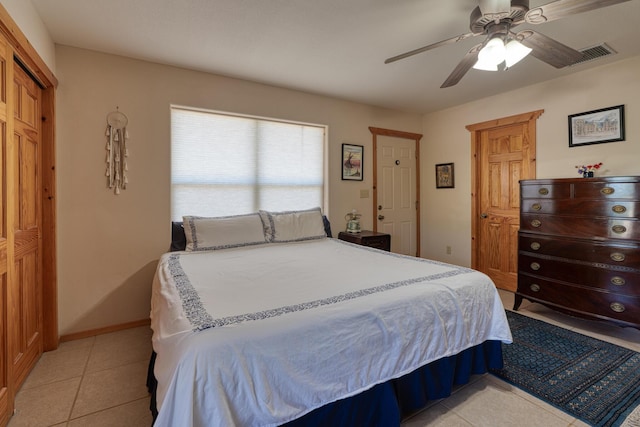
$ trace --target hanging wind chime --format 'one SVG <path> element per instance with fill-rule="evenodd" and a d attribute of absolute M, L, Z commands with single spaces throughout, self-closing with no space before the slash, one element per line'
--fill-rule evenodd
<path fill-rule="evenodd" d="M 107 150 L 106 162 L 107 164 L 106 168 L 107 184 L 108 188 L 113 189 L 115 194 L 120 194 L 120 189 L 125 190 L 128 182 L 126 173 L 128 169 L 127 164 L 128 151 L 127 146 L 127 141 L 129 137 L 126 127 L 128 123 L 128 119 L 126 115 L 118 111 L 118 106 L 117 110 L 112 112 L 107 115 L 107 126 L 105 134 L 107 138 L 106 150 Z"/>

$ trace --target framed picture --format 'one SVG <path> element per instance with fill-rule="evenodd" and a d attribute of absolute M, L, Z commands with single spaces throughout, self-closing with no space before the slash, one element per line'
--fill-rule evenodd
<path fill-rule="evenodd" d="M 342 180 L 348 180 L 363 181 L 363 146 L 347 144 L 342 144 Z"/>
<path fill-rule="evenodd" d="M 454 188 L 454 163 L 445 163 L 443 164 L 436 164 L 435 168 L 436 174 L 436 188 Z"/>
<path fill-rule="evenodd" d="M 569 147 L 612 142 L 625 140 L 624 113 L 624 105 L 616 106 L 572 115 L 568 116 L 569 138 Z"/>

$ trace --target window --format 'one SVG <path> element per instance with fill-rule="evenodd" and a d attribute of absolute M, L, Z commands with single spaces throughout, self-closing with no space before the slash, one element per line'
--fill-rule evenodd
<path fill-rule="evenodd" d="M 275 211 L 294 210 L 321 207 L 324 211 L 325 191 L 325 145 L 326 126 L 296 123 L 171 106 L 171 168 L 172 220 L 181 220 L 183 215 L 216 216 L 232 215 L 254 212 L 260 209 Z"/>

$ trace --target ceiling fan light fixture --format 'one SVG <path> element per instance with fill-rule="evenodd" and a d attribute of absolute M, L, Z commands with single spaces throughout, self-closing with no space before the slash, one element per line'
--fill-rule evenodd
<path fill-rule="evenodd" d="M 473 68 L 476 69 L 488 71 L 498 71 L 498 65 L 505 61 L 506 49 L 503 41 L 501 37 L 494 37 L 488 41 L 484 47 L 478 52 L 478 59 Z"/>
<path fill-rule="evenodd" d="M 477 70 L 490 71 L 498 71 L 498 65 L 504 62 L 506 51 L 504 44 L 501 37 L 495 37 L 490 40 L 487 43 L 478 53 L 478 60 L 473 67 Z"/>
<path fill-rule="evenodd" d="M 507 43 L 505 47 L 505 60 L 506 66 L 508 69 L 526 57 L 532 50 L 532 49 L 525 46 L 517 40 L 513 39 Z"/>
<path fill-rule="evenodd" d="M 475 69 L 489 71 L 498 71 L 500 64 L 505 63 L 505 69 L 509 68 L 517 63 L 527 56 L 532 50 L 513 38 L 506 45 L 501 37 L 493 37 L 478 53 L 478 59 L 476 63 L 473 67 Z"/>
<path fill-rule="evenodd" d="M 498 64 L 496 64 L 492 61 L 488 60 L 483 60 L 482 58 L 478 58 L 478 59 L 473 68 L 478 70 L 489 71 L 498 71 Z"/>
<path fill-rule="evenodd" d="M 491 61 L 497 65 L 505 60 L 506 50 L 504 42 L 501 37 L 495 37 L 490 40 L 487 43 L 481 50 L 479 53 L 479 58 L 481 58 L 485 61 Z"/>

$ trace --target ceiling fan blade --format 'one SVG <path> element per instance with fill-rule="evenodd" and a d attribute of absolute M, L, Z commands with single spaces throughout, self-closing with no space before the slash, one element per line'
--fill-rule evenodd
<path fill-rule="evenodd" d="M 572 15 L 602 8 L 629 1 L 630 0 L 557 0 L 557 1 L 538 7 L 532 9 L 527 12 L 524 19 L 527 23 L 534 24 L 538 24 L 566 17 Z"/>
<path fill-rule="evenodd" d="M 441 88 L 445 88 L 450 87 L 456 85 L 469 70 L 471 68 L 474 66 L 478 59 L 478 53 L 484 45 L 482 43 L 473 47 L 465 56 L 452 72 L 441 86 Z"/>
<path fill-rule="evenodd" d="M 442 46 L 455 43 L 480 34 L 467 33 L 455 37 L 432 44 L 398 55 L 385 60 L 384 63 L 387 64 L 430 50 Z"/>
<path fill-rule="evenodd" d="M 547 63 L 557 68 L 562 68 L 575 63 L 582 59 L 583 55 L 582 53 L 551 38 L 531 30 L 524 30 L 516 34 L 516 39 L 525 46 L 532 49 L 531 55 L 542 61 Z"/>
<path fill-rule="evenodd" d="M 478 0 L 480 10 L 483 16 L 497 17 L 499 18 L 505 16 L 509 14 L 511 9 L 511 0 Z"/>

